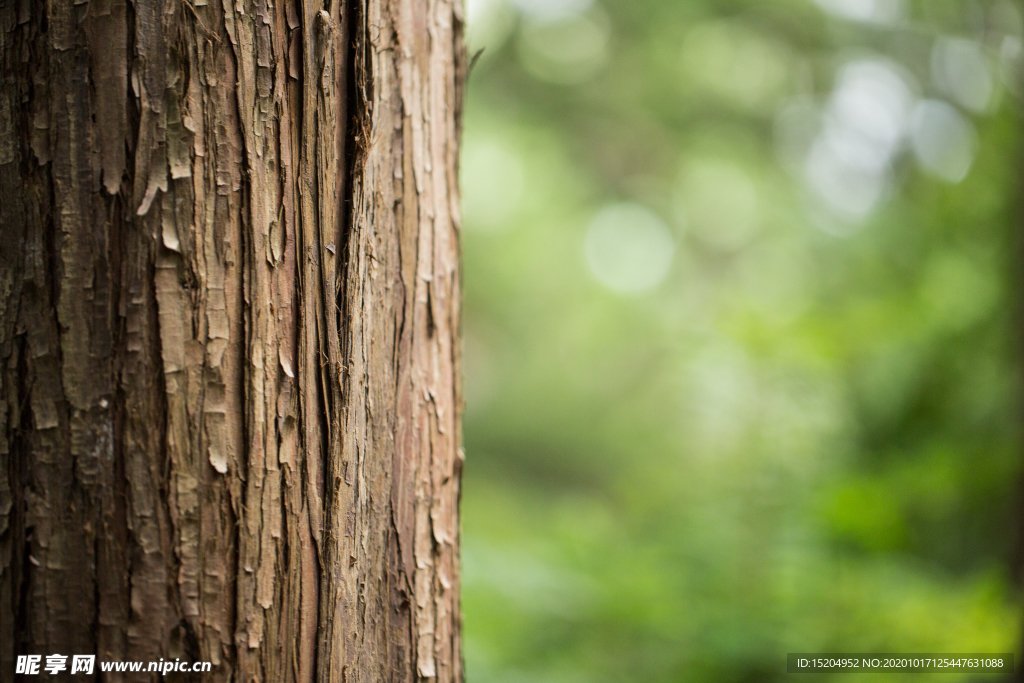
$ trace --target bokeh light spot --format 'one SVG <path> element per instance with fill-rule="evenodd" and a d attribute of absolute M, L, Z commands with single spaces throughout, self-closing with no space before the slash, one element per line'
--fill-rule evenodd
<path fill-rule="evenodd" d="M 580 15 L 593 5 L 593 0 L 511 0 L 512 4 L 529 18 L 540 21 L 556 21 Z"/>
<path fill-rule="evenodd" d="M 721 251 L 732 251 L 741 248 L 755 235 L 759 228 L 759 207 L 757 187 L 747 172 L 740 166 L 726 159 L 709 158 L 693 160 L 686 164 L 681 175 L 680 191 L 676 199 L 688 216 L 693 234 L 705 245 Z"/>
<path fill-rule="evenodd" d="M 912 119 L 911 132 L 911 144 L 920 165 L 928 172 L 950 183 L 957 183 L 964 179 L 972 164 L 977 144 L 977 138 L 973 125 L 952 106 L 945 102 L 933 100 L 923 100 L 915 108 Z"/>
<path fill-rule="evenodd" d="M 903 0 L 815 0 L 816 3 L 826 11 L 839 17 L 850 20 L 869 23 L 890 24 L 896 23 L 904 17 L 905 9 Z"/>
<path fill-rule="evenodd" d="M 555 83 L 568 84 L 580 83 L 592 77 L 605 65 L 610 34 L 607 22 L 599 12 L 573 15 L 555 21 L 529 22 L 522 29 L 519 44 L 520 61 L 526 71 L 538 79 Z"/>
<path fill-rule="evenodd" d="M 981 45 L 975 41 L 966 39 L 943 37 L 936 41 L 933 49 L 931 64 L 932 77 L 941 90 L 967 109 L 977 112 L 987 109 L 992 99 L 994 91 L 994 79 L 986 56 Z"/>
<path fill-rule="evenodd" d="M 743 107 L 754 109 L 772 106 L 783 91 L 789 77 L 791 56 L 784 46 L 742 26 L 731 22 L 707 22 L 692 29 L 685 37 L 682 50 L 683 64 L 688 78 L 706 90 Z"/>
<path fill-rule="evenodd" d="M 863 60 L 850 63 L 841 70 L 825 113 L 824 126 L 810 149 L 805 165 L 806 180 L 810 188 L 834 215 L 853 222 L 863 219 L 876 207 L 889 188 L 892 158 L 901 147 L 915 99 L 906 78 L 885 62 L 877 60 Z"/>
<path fill-rule="evenodd" d="M 463 150 L 461 176 L 464 223 L 469 230 L 493 231 L 504 227 L 513 216 L 521 201 L 525 184 L 525 174 L 522 161 L 517 153 L 506 146 L 492 140 L 477 140 L 467 136 Z"/>
<path fill-rule="evenodd" d="M 649 209 L 639 204 L 621 203 L 605 207 L 592 220 L 585 236 L 584 249 L 587 262 L 595 278 L 610 289 L 624 293 L 633 293 L 651 289 L 660 283 L 668 273 L 673 259 L 674 239 L 662 219 Z"/>

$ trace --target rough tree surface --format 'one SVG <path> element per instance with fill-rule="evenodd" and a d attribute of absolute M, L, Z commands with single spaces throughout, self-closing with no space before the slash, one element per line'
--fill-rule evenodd
<path fill-rule="evenodd" d="M 98 654 L 100 660 L 194 659 L 215 663 L 201 681 L 461 681 L 457 503 L 460 478 L 457 143 L 464 66 L 460 0 L 0 0 L 0 679 L 9 680 L 17 654 Z"/>

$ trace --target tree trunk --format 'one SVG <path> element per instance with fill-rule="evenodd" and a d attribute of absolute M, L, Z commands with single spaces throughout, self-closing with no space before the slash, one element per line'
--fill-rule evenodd
<path fill-rule="evenodd" d="M 214 672 L 191 677 L 203 681 L 461 681 L 457 506 L 461 471 L 457 142 L 464 68 L 461 0 L 0 0 L 0 644 L 0 679 L 9 680 L 18 654 L 95 654 L 100 661 L 210 660 Z M 155 674 L 97 674 L 97 680 L 152 680 Z"/>

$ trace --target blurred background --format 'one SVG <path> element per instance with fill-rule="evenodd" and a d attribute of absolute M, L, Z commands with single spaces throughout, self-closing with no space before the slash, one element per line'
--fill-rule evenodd
<path fill-rule="evenodd" d="M 1024 607 L 1017 583 L 1022 489 L 1021 283 L 1024 19 L 1018 2 L 1004 0 L 467 0 L 470 51 L 480 53 L 468 90 L 463 159 L 466 414 L 463 509 L 464 645 L 469 683 L 553 682 L 774 681 L 784 678 L 786 652 L 1019 652 Z M 905 680 L 973 680 L 969 674 L 907 675 Z M 843 681 L 884 679 L 842 673 Z"/>

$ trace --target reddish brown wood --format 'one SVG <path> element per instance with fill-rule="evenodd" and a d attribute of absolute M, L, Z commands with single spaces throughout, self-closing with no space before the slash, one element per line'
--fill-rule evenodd
<path fill-rule="evenodd" d="M 13 672 L 16 654 L 98 654 L 101 660 L 209 659 L 215 670 L 201 681 L 461 681 L 457 498 L 461 471 L 457 153 L 464 57 L 460 0 L 167 0 L 0 0 L 0 671 Z"/>

